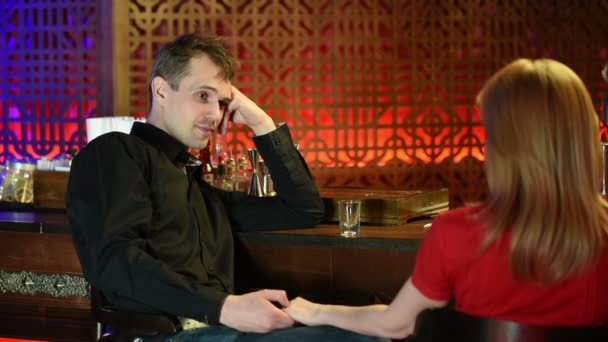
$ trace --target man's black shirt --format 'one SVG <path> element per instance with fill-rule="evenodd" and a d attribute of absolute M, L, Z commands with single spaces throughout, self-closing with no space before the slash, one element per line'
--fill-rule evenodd
<path fill-rule="evenodd" d="M 67 211 L 73 234 L 73 239 L 86 279 L 103 292 L 112 304 L 123 309 L 144 312 L 163 312 L 177 316 L 193 318 L 211 324 L 218 324 L 221 307 L 226 296 L 234 291 L 234 247 L 232 230 L 262 230 L 309 227 L 319 222 L 323 215 L 323 205 L 317 189 L 305 163 L 294 147 L 288 128 L 284 125 L 267 134 L 253 138 L 257 148 L 270 170 L 277 196 L 261 198 L 248 196 L 244 193 L 223 191 L 212 187 L 200 179 L 200 167 L 189 169 L 183 168 L 190 156 L 184 145 L 168 134 L 152 125 L 135 122 L 130 135 L 116 132 L 105 134 L 90 142 L 73 160 L 66 198 Z"/>

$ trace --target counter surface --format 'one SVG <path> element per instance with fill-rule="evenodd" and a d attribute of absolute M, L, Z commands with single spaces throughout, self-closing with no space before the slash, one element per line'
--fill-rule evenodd
<path fill-rule="evenodd" d="M 398 250 L 417 250 L 420 241 L 424 236 L 426 229 L 424 228 L 431 220 L 422 220 L 400 226 L 383 226 L 361 225 L 361 236 L 356 239 L 348 239 L 340 237 L 337 223 L 325 223 L 309 229 L 292 229 L 258 232 L 237 232 L 238 238 L 245 243 L 259 243 L 282 244 L 313 245 L 352 248 L 360 248 Z M 0 231 L 11 232 L 63 233 L 70 234 L 70 229 L 66 213 L 55 212 L 34 212 L 0 211 Z"/>

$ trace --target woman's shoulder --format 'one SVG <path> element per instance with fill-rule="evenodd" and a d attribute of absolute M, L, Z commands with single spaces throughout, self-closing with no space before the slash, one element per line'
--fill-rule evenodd
<path fill-rule="evenodd" d="M 436 223 L 448 223 L 452 225 L 469 225 L 473 224 L 478 221 L 478 217 L 483 207 L 479 204 L 475 204 L 473 205 L 468 205 L 461 207 L 442 212 L 433 220 L 433 226 Z"/>
<path fill-rule="evenodd" d="M 464 234 L 462 233 L 474 234 L 477 232 L 481 232 L 480 228 L 482 227 L 482 219 L 479 217 L 483 206 L 475 204 L 477 205 L 469 205 L 449 210 L 441 213 L 434 218 L 432 224 L 433 231 L 441 231 L 442 234 Z"/>
<path fill-rule="evenodd" d="M 425 241 L 428 240 L 427 244 L 434 245 L 440 245 L 445 254 L 455 256 L 466 259 L 469 254 L 477 250 L 477 247 L 484 235 L 484 226 L 480 218 L 481 206 L 476 205 L 462 207 L 443 212 L 434 219 L 430 228 L 425 237 Z"/>

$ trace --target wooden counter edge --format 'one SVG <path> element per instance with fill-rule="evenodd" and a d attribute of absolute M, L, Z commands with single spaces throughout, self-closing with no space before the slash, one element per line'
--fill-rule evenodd
<path fill-rule="evenodd" d="M 425 225 L 430 224 L 432 220 L 425 220 L 399 226 L 375 226 L 361 225 L 360 238 L 392 239 L 405 240 L 422 240 L 426 233 L 428 226 L 425 229 Z M 268 231 L 264 231 L 259 233 L 270 234 L 299 235 L 320 236 L 339 236 L 339 228 L 337 223 L 323 223 L 312 228 L 302 229 L 292 229 Z"/>

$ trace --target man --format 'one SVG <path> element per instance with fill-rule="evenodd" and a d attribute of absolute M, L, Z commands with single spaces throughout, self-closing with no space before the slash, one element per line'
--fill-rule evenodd
<path fill-rule="evenodd" d="M 231 84 L 235 63 L 220 39 L 198 34 L 190 34 L 179 37 L 161 49 L 156 58 L 150 82 L 151 109 L 146 123 L 135 123 L 129 135 L 115 132 L 101 136 L 89 143 L 73 160 L 66 201 L 74 241 L 86 279 L 103 293 L 113 305 L 122 309 L 143 312 L 161 312 L 177 316 L 185 322 L 197 321 L 202 328 L 185 331 L 175 336 L 198 334 L 202 339 L 216 336 L 247 337 L 243 332 L 263 333 L 292 326 L 295 322 L 280 308 L 289 305 L 286 292 L 277 290 L 265 290 L 234 296 L 233 267 L 234 250 L 232 230 L 251 230 L 310 227 L 321 221 L 323 214 L 323 204 L 305 163 L 294 147 L 286 124 L 277 128 L 266 113 Z M 225 131 L 229 121 L 249 126 L 255 135 L 254 142 L 271 171 L 277 196 L 270 198 L 250 197 L 243 193 L 222 191 L 211 187 L 201 180 L 201 167 L 192 167 L 194 158 L 187 153 L 187 148 L 204 148 L 215 130 Z M 300 327 L 273 333 L 280 339 L 290 338 L 312 328 Z"/>

